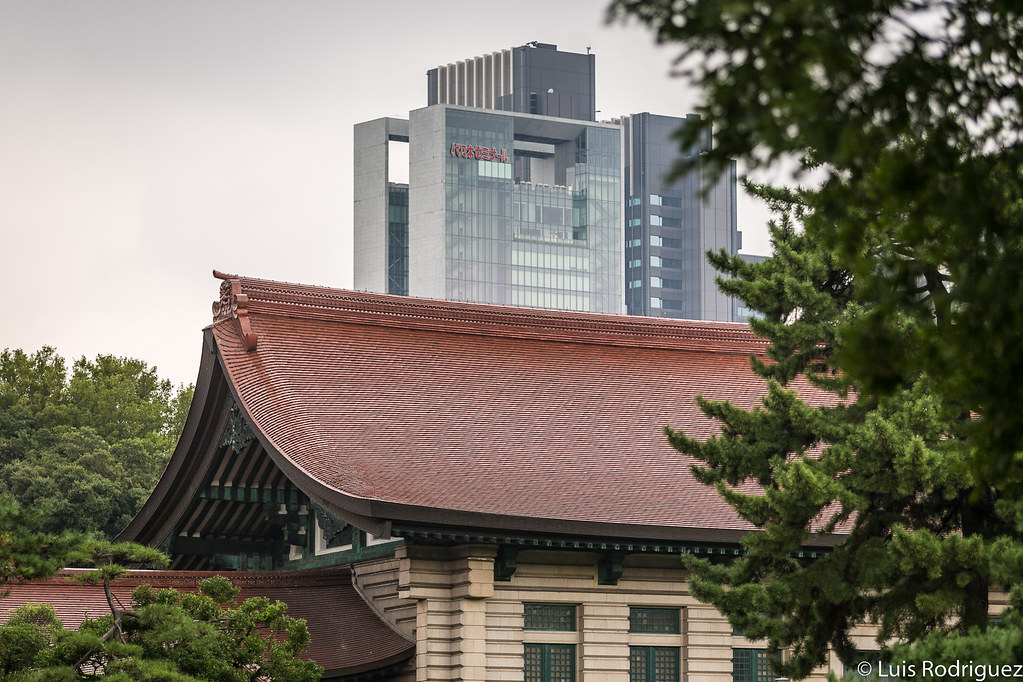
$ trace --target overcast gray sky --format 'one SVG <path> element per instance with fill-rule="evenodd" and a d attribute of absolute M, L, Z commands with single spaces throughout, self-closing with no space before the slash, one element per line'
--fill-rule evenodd
<path fill-rule="evenodd" d="M 201 329 L 211 321 L 210 305 L 219 290 L 211 269 L 259 277 L 339 287 L 352 286 L 352 140 L 354 123 L 383 116 L 401 116 L 426 104 L 425 72 L 434 66 L 536 40 L 583 53 L 588 45 L 596 56 L 598 119 L 642 111 L 679 116 L 691 112 L 697 93 L 669 75 L 674 50 L 655 47 L 650 33 L 640 27 L 604 24 L 604 0 L 484 2 L 197 0 L 150 2 L 137 0 L 0 0 L 0 347 L 33 350 L 50 344 L 68 359 L 105 353 L 143 358 L 176 383 L 194 382 L 201 351 Z M 740 201 L 738 218 L 748 252 L 766 253 L 765 212 L 748 201 Z"/>

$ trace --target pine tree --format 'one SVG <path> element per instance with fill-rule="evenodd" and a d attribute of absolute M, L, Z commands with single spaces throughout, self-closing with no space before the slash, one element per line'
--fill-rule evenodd
<path fill-rule="evenodd" d="M 798 679 L 806 676 L 834 650 L 848 666 L 860 659 L 850 633 L 858 623 L 875 622 L 880 644 L 918 643 L 896 651 L 909 662 L 925 654 L 938 661 L 967 641 L 1021 641 L 1018 615 L 1010 611 L 998 625 L 989 625 L 989 591 L 1019 583 L 1023 561 L 1018 504 L 1001 498 L 995 489 L 980 484 L 971 469 L 970 412 L 942 397 L 922 371 L 907 379 L 897 390 L 875 396 L 852 384 L 837 364 L 847 324 L 865 311 L 852 273 L 838 265 L 831 249 L 802 228 L 808 195 L 760 187 L 752 188 L 781 214 L 770 227 L 775 255 L 756 265 L 723 253 L 712 256 L 715 266 L 732 277 L 721 281 L 722 288 L 759 313 L 750 327 L 770 342 L 766 361 L 754 361 L 754 370 L 766 381 L 766 397 L 750 412 L 724 402 L 699 401 L 702 411 L 720 424 L 720 434 L 701 442 L 669 429 L 671 444 L 700 462 L 693 470 L 700 482 L 715 486 L 739 514 L 761 530 L 744 538 L 744 555 L 727 565 L 691 558 L 693 595 L 721 609 L 735 629 L 751 639 L 766 639 L 770 653 L 787 652 L 777 671 Z M 837 541 L 824 557 L 801 559 L 801 547 L 829 538 Z M 880 258 L 890 242 L 878 237 L 870 246 Z M 910 334 L 914 320 L 905 319 Z"/>
<path fill-rule="evenodd" d="M 899 392 L 925 370 L 934 389 L 949 400 L 962 401 L 978 418 L 961 431 L 973 442 L 975 475 L 1006 491 L 1023 494 L 1023 424 L 1016 407 L 1023 402 L 1023 354 L 1018 352 L 1023 326 L 1023 68 L 1023 6 L 1016 0 L 876 0 L 869 2 L 835 2 L 831 0 L 613 0 L 610 17 L 636 19 L 679 55 L 676 72 L 701 90 L 700 119 L 677 133 L 680 151 L 712 133 L 716 143 L 697 159 L 704 168 L 722 168 L 736 160 L 748 168 L 783 165 L 799 173 L 812 169 L 818 187 L 806 225 L 857 279 L 858 298 L 872 303 L 843 330 L 841 369 L 870 392 Z M 698 161 L 680 154 L 678 167 Z M 887 248 L 877 251 L 879 234 L 886 236 Z"/>

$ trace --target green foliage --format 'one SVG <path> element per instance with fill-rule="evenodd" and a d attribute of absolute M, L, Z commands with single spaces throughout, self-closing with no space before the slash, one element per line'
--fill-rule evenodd
<path fill-rule="evenodd" d="M 848 664 L 858 659 L 850 631 L 861 622 L 876 623 L 879 643 L 960 642 L 1021 635 L 1009 632 L 1016 617 L 1011 610 L 1003 626 L 988 627 L 988 601 L 991 588 L 1018 585 L 1023 577 L 1021 506 L 977 480 L 971 467 L 970 414 L 953 408 L 922 371 L 898 389 L 877 395 L 862 391 L 843 371 L 839 362 L 849 322 L 864 313 L 855 276 L 815 234 L 798 226 L 809 217 L 802 193 L 749 186 L 782 213 L 771 229 L 775 255 L 755 265 L 722 253 L 713 255 L 715 265 L 732 276 L 720 285 L 760 314 L 750 325 L 771 343 L 766 361 L 754 361 L 754 370 L 764 378 L 768 392 L 757 407 L 750 412 L 723 402 L 699 401 L 702 411 L 720 423 L 720 434 L 700 442 L 680 431 L 668 430 L 672 445 L 698 460 L 693 473 L 705 484 L 714 486 L 741 516 L 762 530 L 743 539 L 745 554 L 727 566 L 690 558 L 691 590 L 697 598 L 715 605 L 748 638 L 766 640 L 770 651 L 788 650 L 778 672 L 799 679 L 826 661 L 830 649 Z M 799 551 L 822 534 L 843 533 L 841 541 L 825 556 L 812 561 L 799 558 Z M 911 647 L 898 650 L 907 661 L 922 655 Z M 880 254 L 888 247 L 880 238 L 870 247 Z M 812 394 L 814 407 L 802 399 Z"/>
<path fill-rule="evenodd" d="M 94 360 L 78 359 L 69 377 L 65 362 L 49 347 L 29 355 L 20 350 L 7 350 L 0 354 L 0 495 L 9 495 L 26 506 L 46 510 L 42 528 L 53 532 L 64 530 L 101 533 L 109 538 L 125 527 L 155 485 L 184 422 L 193 388 L 173 389 L 169 381 L 159 379 L 155 370 L 138 360 L 101 355 Z"/>
<path fill-rule="evenodd" d="M 1023 6 L 1004 0 L 887 0 L 869 3 L 792 0 L 773 2 L 718 0 L 614 0 L 610 16 L 635 18 L 653 28 L 658 40 L 680 47 L 679 71 L 704 90 L 703 121 L 678 134 L 682 150 L 714 128 L 715 145 L 701 161 L 720 168 L 735 157 L 753 168 L 783 159 L 810 159 L 824 182 L 812 196 L 806 228 L 855 276 L 864 310 L 843 328 L 842 369 L 869 393 L 897 392 L 924 371 L 953 411 L 968 410 L 982 417 L 968 425 L 978 477 L 1006 490 L 1023 491 L 1023 423 L 1014 412 L 1023 399 L 1023 355 L 1017 352 L 1023 321 L 1023 108 L 1018 100 L 1023 72 Z"/>
<path fill-rule="evenodd" d="M 4 595 L 3 585 L 12 580 L 28 580 L 45 578 L 54 575 L 56 571 L 81 557 L 84 541 L 82 537 L 67 532 L 55 533 L 39 531 L 39 514 L 22 506 L 10 498 L 0 496 L 0 596 Z"/>
<path fill-rule="evenodd" d="M 1023 330 L 1023 111 L 1018 100 L 1023 70 L 1023 9 L 1018 3 L 995 0 L 832 2 L 821 0 L 614 0 L 609 17 L 637 19 L 680 50 L 679 72 L 704 90 L 703 121 L 676 136 L 683 150 L 714 129 L 715 146 L 699 161 L 719 170 L 736 158 L 753 168 L 793 160 L 822 184 L 811 192 L 767 192 L 768 199 L 794 216 L 773 229 L 776 257 L 754 267 L 720 253 L 712 260 L 732 278 L 721 285 L 764 315 L 753 327 L 771 341 L 771 363 L 756 365 L 769 387 L 763 405 L 748 414 L 725 403 L 700 403 L 721 425 L 721 435 L 700 443 L 672 431 L 672 443 L 702 462 L 697 473 L 763 531 L 746 539 L 747 555 L 730 567 L 694 562 L 694 593 L 722 609 L 737 627 L 791 653 L 783 670 L 804 677 L 831 646 L 847 662 L 856 655 L 848 631 L 864 619 L 879 624 L 879 639 L 907 661 L 955 657 L 1013 662 L 1020 660 L 1021 514 L 1023 423 L 1014 413 L 1023 396 L 1023 357 L 1017 351 Z M 826 558 L 806 564 L 791 554 L 818 530 L 848 533 Z M 1000 623 L 988 624 L 988 593 L 994 585 L 1009 589 L 1014 596 Z M 812 390 L 826 390 L 824 406 L 810 408 L 799 397 Z"/>
<path fill-rule="evenodd" d="M 323 669 L 313 662 L 298 659 L 311 642 L 305 621 L 287 616 L 286 604 L 252 597 L 236 605 L 238 590 L 225 578 L 218 576 L 201 581 L 195 594 L 141 586 L 134 591 L 131 606 L 125 610 L 112 605 L 112 614 L 84 622 L 78 632 L 64 630 L 51 607 L 21 607 L 0 630 L 0 671 L 6 680 L 77 680 L 96 677 L 117 681 L 179 682 L 197 680 L 250 682 L 256 680 L 319 681 Z M 98 568 L 85 578 L 106 585 L 125 572 L 124 564 L 166 559 L 154 550 L 131 544 L 94 543 L 89 550 Z"/>

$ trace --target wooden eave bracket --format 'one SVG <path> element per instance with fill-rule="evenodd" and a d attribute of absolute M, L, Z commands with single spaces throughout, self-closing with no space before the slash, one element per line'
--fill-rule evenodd
<path fill-rule="evenodd" d="M 619 551 L 608 551 L 601 554 L 598 558 L 598 584 L 603 585 L 616 585 L 623 572 L 623 566 L 626 553 Z"/>
<path fill-rule="evenodd" d="M 510 581 L 517 567 L 517 559 L 520 549 L 505 545 L 501 545 L 498 550 L 494 563 L 494 580 L 503 582 Z"/>
<path fill-rule="evenodd" d="M 212 304 L 212 309 L 215 322 L 230 318 L 235 320 L 236 326 L 244 347 L 248 351 L 253 351 L 257 349 L 258 335 L 253 331 L 248 312 L 248 296 L 242 292 L 240 281 L 238 277 L 213 270 L 213 276 L 223 281 L 220 288 L 220 299 Z"/>

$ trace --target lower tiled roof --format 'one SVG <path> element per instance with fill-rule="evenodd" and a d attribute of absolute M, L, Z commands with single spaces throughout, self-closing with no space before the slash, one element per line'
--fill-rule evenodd
<path fill-rule="evenodd" d="M 351 571 L 345 567 L 331 570 L 224 573 L 241 590 L 238 601 L 257 595 L 288 603 L 288 615 L 306 620 L 313 641 L 305 654 L 325 668 L 327 677 L 335 677 L 383 668 L 411 657 L 414 645 L 380 618 L 366 603 L 353 586 Z M 0 598 L 0 622 L 6 621 L 11 611 L 21 605 L 32 603 L 52 603 L 66 628 L 77 628 L 86 617 L 100 617 L 109 613 L 102 585 L 81 585 L 74 581 L 74 571 L 64 571 L 51 580 L 8 584 L 9 595 Z M 218 573 L 193 571 L 135 571 L 113 582 L 111 591 L 125 604 L 129 604 L 132 592 L 138 585 L 149 584 L 161 588 L 174 588 L 180 591 L 194 591 L 199 581 Z"/>

